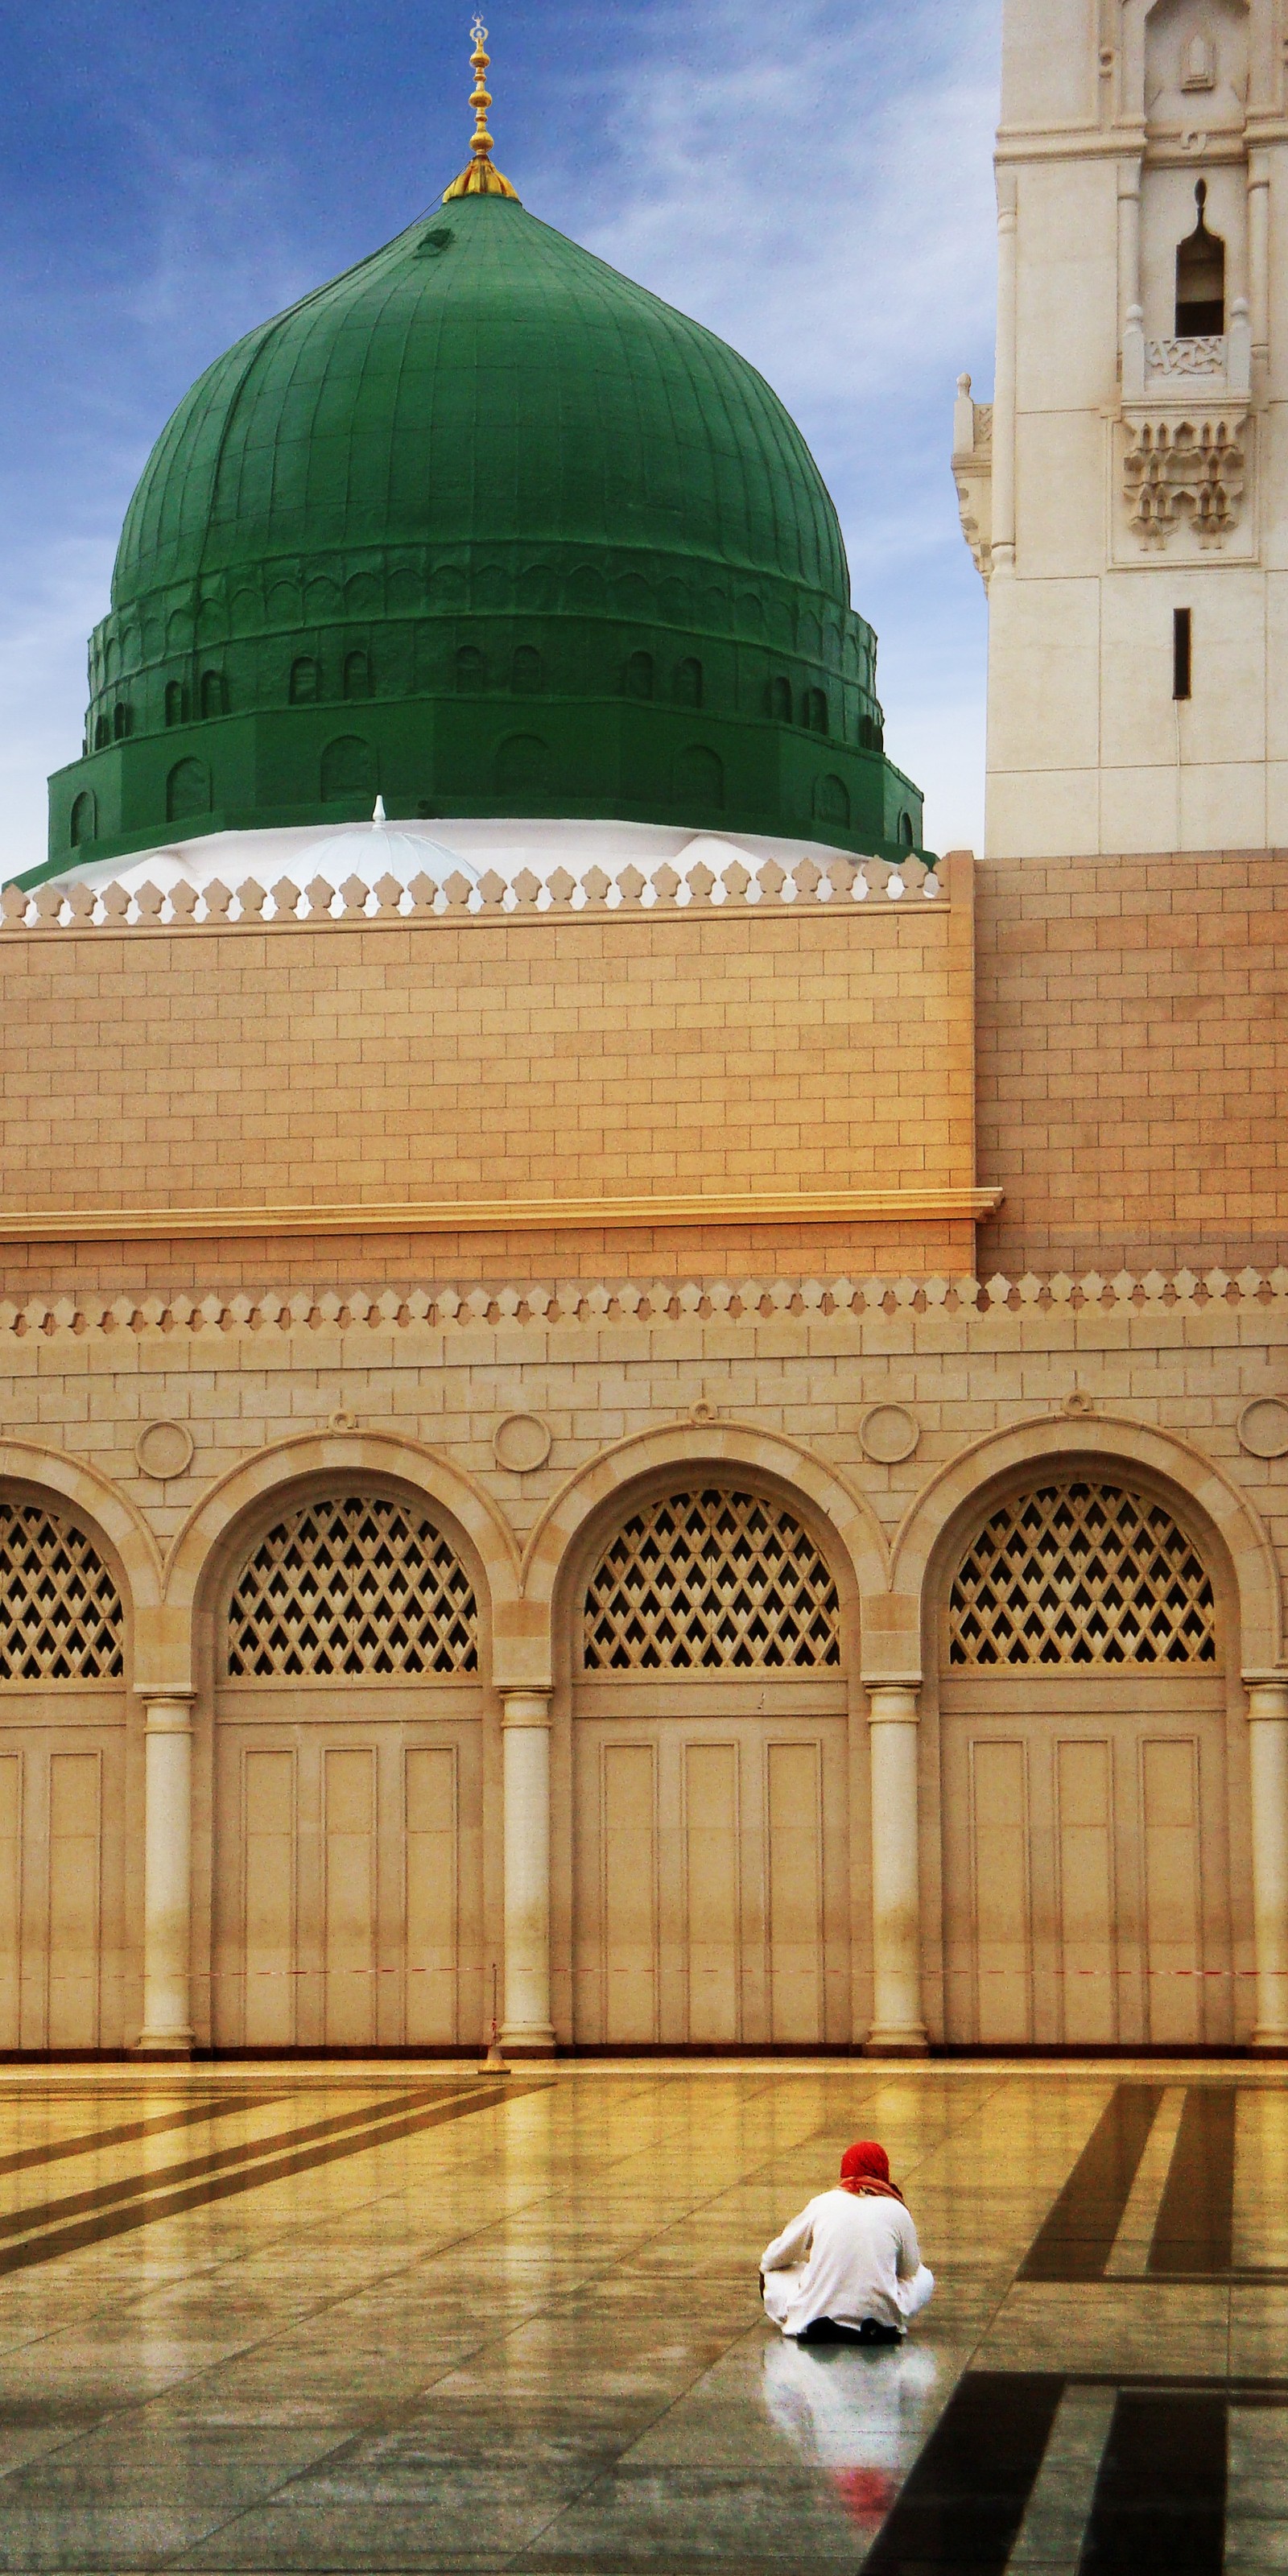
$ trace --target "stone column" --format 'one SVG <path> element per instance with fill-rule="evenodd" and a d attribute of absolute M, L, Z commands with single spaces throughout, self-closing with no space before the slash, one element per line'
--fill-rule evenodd
<path fill-rule="evenodd" d="M 1144 317 L 1141 300 L 1140 223 L 1141 163 L 1139 157 L 1119 164 L 1118 181 L 1118 281 L 1123 397 L 1143 399 L 1145 383 Z"/>
<path fill-rule="evenodd" d="M 194 2043 L 191 2007 L 191 1865 L 192 1693 L 139 1688 L 145 1711 L 144 2012 L 138 2051 L 165 2057 L 189 2057 Z"/>
<path fill-rule="evenodd" d="M 1257 2009 L 1253 2045 L 1288 2047 L 1288 1676 L 1244 1676 L 1248 1693 L 1254 1918 Z"/>
<path fill-rule="evenodd" d="M 882 1681 L 868 1681 L 870 1713 L 874 2014 L 866 2048 L 876 2053 L 922 2054 L 928 2046 L 921 2005 L 918 1762 L 918 1680 Z"/>
<path fill-rule="evenodd" d="M 992 494 L 992 572 L 1011 573 L 1015 558 L 1015 472 L 1016 416 L 1017 177 L 1013 170 L 1002 169 L 998 176 L 998 295 L 994 395 Z"/>
<path fill-rule="evenodd" d="M 550 2004 L 550 1693 L 528 1690 L 507 1692 L 503 1702 L 504 1910 L 504 2004 L 501 2044 L 506 2055 L 549 2056 L 555 2049 Z"/>
<path fill-rule="evenodd" d="M 1270 203 L 1271 155 L 1266 149 L 1253 149 L 1248 156 L 1248 295 L 1252 353 L 1252 384 L 1254 392 L 1263 393 L 1269 360 L 1270 316 Z"/>

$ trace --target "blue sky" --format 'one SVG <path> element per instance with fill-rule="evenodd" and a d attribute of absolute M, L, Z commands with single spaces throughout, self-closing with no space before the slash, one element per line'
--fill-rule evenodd
<path fill-rule="evenodd" d="M 990 150 L 996 106 L 999 0 L 802 0 L 773 12 L 733 0 L 611 0 L 593 11 L 576 0 L 500 0 L 490 15 L 496 157 L 532 209 L 719 331 L 762 368 L 802 425 L 843 515 L 857 604 L 877 627 L 889 749 L 928 791 L 927 839 L 939 848 L 980 841 L 983 786 L 984 596 L 960 536 L 948 460 L 955 375 L 965 366 L 991 386 L 993 267 Z M 45 773 L 77 753 L 83 712 L 85 637 L 106 605 L 115 540 L 134 481 L 169 411 L 201 368 L 240 332 L 390 236 L 436 196 L 466 157 L 469 7 L 341 0 L 128 1 L 112 14 L 83 0 L 45 0 L 41 10 L 7 9 L 0 47 L 0 866 L 6 876 L 43 856 Z"/>

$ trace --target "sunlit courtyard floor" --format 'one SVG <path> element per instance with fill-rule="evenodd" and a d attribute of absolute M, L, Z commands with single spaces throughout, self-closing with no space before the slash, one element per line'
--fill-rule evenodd
<path fill-rule="evenodd" d="M 1011 2569 L 1094 2576 L 1217 2576 L 1217 2570 L 1288 2570 L 1288 2067 L 1236 2065 L 573 2065 L 485 2080 L 471 2067 L 311 2065 L 3 2070 L 0 2085 L 0 2569 L 406 2570 L 626 2571 L 850 2571 L 886 2576 Z M 940 2287 L 899 2352 L 795 2348 L 765 2327 L 756 2288 L 758 2252 L 789 2215 L 834 2178 L 839 2151 L 857 2134 L 886 2142 Z"/>

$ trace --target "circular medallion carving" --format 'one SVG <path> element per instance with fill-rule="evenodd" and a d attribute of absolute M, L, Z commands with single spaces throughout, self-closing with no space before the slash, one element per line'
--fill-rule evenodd
<path fill-rule="evenodd" d="M 859 1440 L 865 1455 L 875 1463 L 890 1465 L 900 1463 L 912 1456 L 920 1441 L 920 1427 L 912 1413 L 898 1404 L 880 1404 L 868 1409 L 859 1424 Z"/>
<path fill-rule="evenodd" d="M 504 1418 L 498 1425 L 493 1438 L 494 1455 L 499 1466 L 513 1473 L 530 1472 L 542 1466 L 548 1458 L 552 1445 L 552 1435 L 546 1423 L 535 1415 L 517 1413 Z"/>
<path fill-rule="evenodd" d="M 145 1425 L 138 1435 L 135 1445 L 135 1457 L 141 1472 L 158 1481 L 168 1481 L 186 1475 L 194 1454 L 193 1437 L 185 1424 L 176 1421 L 160 1420 Z"/>
<path fill-rule="evenodd" d="M 1063 1399 L 1063 1410 L 1067 1416 L 1077 1419 L 1091 1416 L 1095 1410 L 1094 1401 L 1086 1391 L 1076 1387 Z"/>
<path fill-rule="evenodd" d="M 1241 1447 L 1252 1456 L 1268 1460 L 1288 1456 L 1288 1401 L 1275 1396 L 1263 1396 L 1252 1400 L 1244 1406 L 1237 1419 L 1236 1431 Z"/>

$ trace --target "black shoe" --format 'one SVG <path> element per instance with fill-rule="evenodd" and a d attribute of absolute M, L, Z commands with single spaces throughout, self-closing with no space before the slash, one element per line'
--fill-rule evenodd
<path fill-rule="evenodd" d="M 868 2346 L 883 2346 L 897 2344 L 901 2339 L 898 2329 L 870 2318 L 864 2319 L 857 2328 L 840 2323 L 828 2317 L 812 2320 L 795 2339 L 801 2344 L 835 2343 Z"/>

